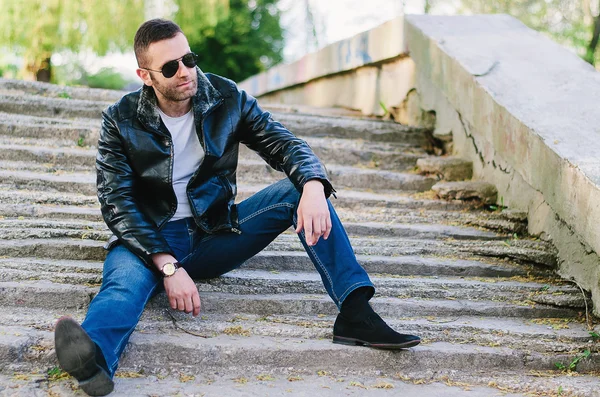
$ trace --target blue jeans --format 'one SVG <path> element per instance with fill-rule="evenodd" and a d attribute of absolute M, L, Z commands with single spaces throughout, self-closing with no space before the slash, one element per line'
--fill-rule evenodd
<path fill-rule="evenodd" d="M 238 214 L 241 233 L 207 234 L 197 228 L 191 217 L 167 223 L 161 232 L 174 252 L 175 256 L 192 278 L 201 279 L 214 278 L 240 266 L 247 260 L 262 250 L 280 234 L 292 225 L 296 226 L 296 209 L 301 195 L 287 178 L 266 188 L 238 204 Z M 139 320 L 146 304 L 152 296 L 163 288 L 162 278 L 149 268 L 123 245 L 118 245 L 109 251 L 103 267 L 103 281 L 100 291 L 92 301 L 82 326 L 103 352 L 111 377 L 116 370 L 119 358 Z M 332 205 L 328 202 L 332 224 L 332 229 L 328 240 L 320 239 L 316 245 L 310 247 L 306 244 L 303 231 L 298 235 L 315 267 L 320 274 L 327 292 L 339 308 L 347 295 L 358 287 L 374 287 L 367 274 L 357 261 L 347 235 Z"/>

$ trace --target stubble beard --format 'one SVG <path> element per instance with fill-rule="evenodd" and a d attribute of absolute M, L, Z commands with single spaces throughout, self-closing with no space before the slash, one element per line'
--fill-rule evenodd
<path fill-rule="evenodd" d="M 183 83 L 183 81 L 177 80 L 174 78 L 170 79 L 177 82 L 172 85 L 168 85 L 160 82 L 151 75 L 150 76 L 153 82 L 153 88 L 157 91 L 162 95 L 165 100 L 173 102 L 179 102 L 187 100 L 191 98 L 196 94 L 197 88 L 197 76 L 194 71 L 190 76 L 191 85 L 184 90 L 182 90 L 175 85 Z"/>

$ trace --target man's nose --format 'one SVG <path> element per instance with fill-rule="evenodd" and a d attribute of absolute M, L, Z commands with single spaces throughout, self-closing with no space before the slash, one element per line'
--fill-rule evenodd
<path fill-rule="evenodd" d="M 185 77 L 190 74 L 189 69 L 183 64 L 182 60 L 179 60 L 178 76 L 181 77 Z"/>

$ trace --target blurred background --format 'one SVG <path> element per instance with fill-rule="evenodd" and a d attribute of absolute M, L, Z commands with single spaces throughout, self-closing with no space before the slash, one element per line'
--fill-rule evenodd
<path fill-rule="evenodd" d="M 0 77 L 44 81 L 60 84 L 131 90 L 141 85 L 135 74 L 136 63 L 132 48 L 134 34 L 140 24 L 150 18 L 161 17 L 175 20 L 185 32 L 191 47 L 200 57 L 200 66 L 204 71 L 226 76 L 238 82 L 281 62 L 293 62 L 307 53 L 371 28 L 402 14 L 441 14 L 445 15 L 495 13 L 509 14 L 568 48 L 593 65 L 600 64 L 596 49 L 600 32 L 600 0 L 320 0 L 16 0 L 0 0 Z"/>

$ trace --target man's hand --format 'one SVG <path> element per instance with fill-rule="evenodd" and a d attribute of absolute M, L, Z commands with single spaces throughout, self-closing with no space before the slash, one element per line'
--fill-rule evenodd
<path fill-rule="evenodd" d="M 297 227 L 295 232 L 300 233 L 304 228 L 306 242 L 308 246 L 315 246 L 322 235 L 325 240 L 329 237 L 332 225 L 327 201 L 325 197 L 323 184 L 319 181 L 315 180 L 311 180 L 306 183 L 303 188 L 303 192 L 297 210 Z"/>
<path fill-rule="evenodd" d="M 197 287 L 184 268 L 180 268 L 172 276 L 164 278 L 164 285 L 171 308 L 175 310 L 183 311 L 187 313 L 192 313 L 195 318 L 200 312 L 201 304 Z M 154 254 L 152 258 L 156 266 L 160 271 L 166 262 L 176 262 L 175 258 L 168 254 Z"/>

